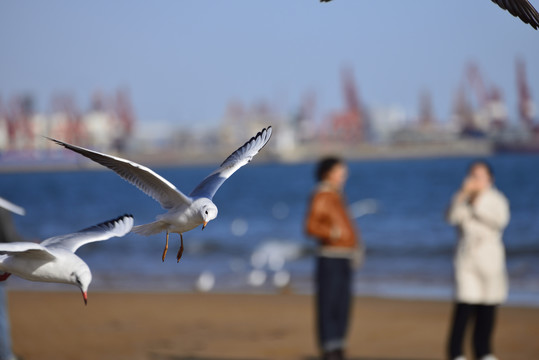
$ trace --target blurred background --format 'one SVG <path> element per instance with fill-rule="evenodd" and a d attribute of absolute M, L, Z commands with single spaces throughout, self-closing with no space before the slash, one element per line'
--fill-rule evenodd
<path fill-rule="evenodd" d="M 470 160 L 481 156 L 493 162 L 499 187 L 511 201 L 512 221 L 505 234 L 511 282 L 510 302 L 538 305 L 539 293 L 539 114 L 539 33 L 488 1 L 334 1 L 324 5 L 315 0 L 257 2 L 247 1 L 163 1 L 153 5 L 142 1 L 46 2 L 2 1 L 0 11 L 0 196 L 26 208 L 27 216 L 15 218 L 21 234 L 31 241 L 77 230 L 125 213 L 133 213 L 137 224 L 149 222 L 161 211 L 158 204 L 118 177 L 45 140 L 47 136 L 128 158 L 153 168 L 187 193 L 229 154 L 264 127 L 272 124 L 275 136 L 254 161 L 227 181 L 214 198 L 220 215 L 202 232 L 196 229 L 185 234 L 186 252 L 179 265 L 172 256 L 163 264 L 160 258 L 165 234 L 145 238 L 134 234 L 79 250 L 94 272 L 93 288 L 105 290 L 143 290 L 253 292 L 310 292 L 314 243 L 303 235 L 303 220 L 313 181 L 313 161 L 328 153 L 340 154 L 350 162 L 351 177 L 346 191 L 367 247 L 367 259 L 356 280 L 356 293 L 397 297 L 445 298 L 451 297 L 451 261 L 456 234 L 442 219 L 451 194 L 459 187 Z M 62 285 L 36 284 L 10 278 L 11 288 L 44 289 Z"/>

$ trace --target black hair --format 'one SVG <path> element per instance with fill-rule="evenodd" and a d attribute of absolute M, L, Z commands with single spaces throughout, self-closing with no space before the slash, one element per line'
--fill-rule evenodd
<path fill-rule="evenodd" d="M 326 176 L 332 169 L 333 167 L 339 164 L 343 164 L 344 162 L 342 159 L 335 156 L 331 156 L 323 158 L 319 161 L 316 168 L 315 177 L 317 181 L 323 181 Z"/>
<path fill-rule="evenodd" d="M 492 182 L 494 182 L 494 177 L 495 179 L 493 168 L 491 164 L 485 160 L 474 160 L 468 167 L 468 172 L 467 170 L 468 175 L 476 166 L 482 166 L 486 168 Z"/>

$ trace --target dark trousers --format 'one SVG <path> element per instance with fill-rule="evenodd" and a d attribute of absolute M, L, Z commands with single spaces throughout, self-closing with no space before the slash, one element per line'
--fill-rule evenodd
<path fill-rule="evenodd" d="M 453 315 L 452 322 L 448 344 L 448 353 L 450 360 L 463 354 L 463 342 L 467 325 L 470 319 L 474 322 L 473 345 L 475 358 L 479 359 L 484 356 L 492 353 L 491 348 L 491 339 L 495 323 L 496 305 L 486 305 L 459 303 L 455 303 L 453 311 Z"/>
<path fill-rule="evenodd" d="M 326 352 L 343 349 L 347 330 L 350 310 L 352 291 L 352 271 L 349 259 L 340 258 L 318 257 L 316 271 L 316 288 L 317 324 L 318 341 L 321 349 Z"/>

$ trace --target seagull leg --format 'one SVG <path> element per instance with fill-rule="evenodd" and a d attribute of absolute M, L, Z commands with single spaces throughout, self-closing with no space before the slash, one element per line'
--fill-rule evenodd
<path fill-rule="evenodd" d="M 162 255 L 162 259 L 163 263 L 165 261 L 165 257 L 168 249 L 168 241 L 169 237 L 169 233 L 167 230 L 166 235 L 166 242 L 164 250 Z"/>
<path fill-rule="evenodd" d="M 179 262 L 182 256 L 184 248 L 183 241 L 183 237 L 182 233 L 180 233 L 181 243 L 180 248 L 177 254 L 177 262 Z"/>
<path fill-rule="evenodd" d="M 1 275 L 0 276 L 0 281 L 4 281 L 8 279 L 11 274 L 12 273 L 6 272 Z"/>

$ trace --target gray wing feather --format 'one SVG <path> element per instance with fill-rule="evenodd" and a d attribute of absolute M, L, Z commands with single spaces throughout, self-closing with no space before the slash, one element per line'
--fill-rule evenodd
<path fill-rule="evenodd" d="M 211 200 L 224 181 L 240 168 L 250 162 L 255 155 L 264 147 L 271 137 L 273 127 L 269 126 L 258 133 L 234 152 L 213 172 L 208 176 L 191 192 L 190 196 L 194 198 L 201 197 L 206 197 Z"/>
<path fill-rule="evenodd" d="M 101 153 L 73 145 L 55 139 L 49 138 L 52 141 L 68 149 L 78 153 L 114 171 L 120 176 L 160 203 L 163 208 L 170 209 L 182 204 L 189 205 L 192 201 L 168 181 L 150 169 L 139 164 L 117 157 Z"/>
<path fill-rule="evenodd" d="M 81 246 L 91 242 L 107 240 L 112 237 L 121 237 L 128 233 L 133 226 L 133 215 L 126 215 L 98 224 L 75 233 L 54 237 L 44 240 L 40 245 L 49 248 L 62 248 L 74 252 Z"/>
<path fill-rule="evenodd" d="M 15 256 L 23 255 L 24 256 L 28 256 L 45 259 L 52 260 L 56 258 L 50 251 L 40 244 L 29 242 L 15 242 L 13 243 L 0 243 L 0 254 L 4 255 L 5 254 Z"/>
<path fill-rule="evenodd" d="M 535 29 L 539 29 L 539 14 L 532 4 L 527 0 L 491 0 L 503 9 L 509 12 L 514 16 L 520 18 L 524 22 L 530 25 Z"/>

